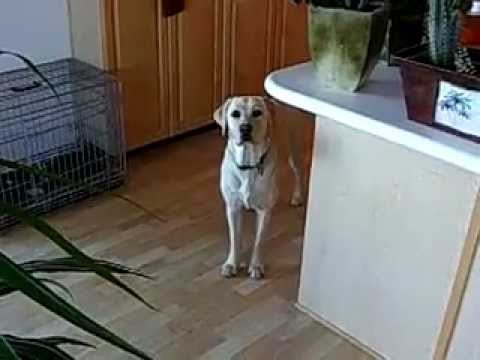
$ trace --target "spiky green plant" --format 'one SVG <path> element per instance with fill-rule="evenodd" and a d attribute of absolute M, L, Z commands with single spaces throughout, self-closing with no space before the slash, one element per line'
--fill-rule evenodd
<path fill-rule="evenodd" d="M 47 260 L 30 261 L 22 264 L 17 263 L 0 250 L 0 297 L 8 296 L 14 293 L 21 293 L 52 313 L 60 317 L 86 332 L 103 340 L 141 359 L 150 360 L 151 357 L 114 333 L 96 322 L 48 287 L 47 284 L 53 285 L 70 294 L 66 288 L 58 282 L 47 278 L 34 276 L 38 274 L 48 274 L 62 272 L 85 272 L 95 274 L 134 297 L 149 307 L 155 309 L 150 304 L 117 277 L 118 273 L 146 277 L 137 271 L 121 265 L 92 258 L 73 245 L 68 239 L 46 222 L 5 201 L 0 200 L 0 214 L 12 216 L 37 231 L 65 252 L 69 257 Z M 60 347 L 66 345 L 91 346 L 78 340 L 61 337 L 53 337 L 34 339 L 18 337 L 0 333 L 0 360 L 72 360 L 73 358 Z M 41 175 L 62 182 L 71 184 L 71 180 L 60 177 L 54 174 L 47 174 L 41 169 L 0 158 L 0 170 L 19 170 L 34 175 Z M 55 95 L 60 98 L 54 87 L 48 80 L 28 58 L 16 53 L 0 50 L 0 56 L 6 55 L 13 56 L 22 61 L 49 87 Z M 137 205 L 129 199 L 124 199 L 130 203 Z"/>
<path fill-rule="evenodd" d="M 458 41 L 458 18 L 456 10 L 456 0 L 429 0 L 428 29 L 429 45 L 430 57 L 433 64 L 439 66 L 447 68 L 453 68 L 455 59 L 454 57 Z"/>
<path fill-rule="evenodd" d="M 459 17 L 460 11 L 467 11 L 471 6 L 471 0 L 429 0 L 428 25 L 428 39 L 430 56 L 431 62 L 435 65 L 451 69 L 455 68 L 455 55 L 459 45 Z"/>

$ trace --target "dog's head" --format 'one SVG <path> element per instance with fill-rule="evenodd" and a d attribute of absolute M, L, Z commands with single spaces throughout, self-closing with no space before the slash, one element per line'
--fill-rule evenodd
<path fill-rule="evenodd" d="M 259 96 L 244 96 L 240 97 L 234 97 L 229 99 L 215 112 L 214 117 L 215 121 L 219 124 L 222 129 L 222 134 L 239 145 L 249 142 L 256 144 L 264 142 L 269 135 L 271 124 L 272 112 L 269 100 Z"/>

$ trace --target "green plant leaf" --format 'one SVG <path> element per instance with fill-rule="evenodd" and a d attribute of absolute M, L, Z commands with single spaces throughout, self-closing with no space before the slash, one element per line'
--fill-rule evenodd
<path fill-rule="evenodd" d="M 45 83 L 46 83 L 55 96 L 59 99 L 60 97 L 54 86 L 52 84 L 42 73 L 34 63 L 26 57 L 20 54 L 13 52 L 4 50 L 0 50 L 0 56 L 4 56 L 5 55 L 14 57 L 20 60 L 31 70 Z"/>
<path fill-rule="evenodd" d="M 49 337 L 37 339 L 23 339 L 25 340 L 36 341 L 40 341 L 43 343 L 48 344 L 52 346 L 58 346 L 69 345 L 87 347 L 92 348 L 96 348 L 94 345 L 78 340 L 65 337 L 55 336 L 51 336 L 53 337 Z M 7 339 L 10 335 L 6 335 Z"/>
<path fill-rule="evenodd" d="M 17 289 L 32 300 L 45 308 L 76 326 L 93 335 L 117 347 L 142 359 L 148 360 L 152 359 L 148 355 L 132 346 L 127 342 L 85 315 L 72 305 L 67 302 L 56 294 L 41 282 L 12 261 L 0 251 L 0 278 L 7 282 L 8 285 Z"/>
<path fill-rule="evenodd" d="M 61 290 L 69 297 L 73 300 L 73 296 L 69 290 L 65 286 L 58 282 L 54 280 L 48 279 L 38 278 L 41 282 L 48 283 L 60 289 Z M 10 286 L 4 281 L 0 279 L 0 297 L 3 297 L 11 294 L 17 291 L 18 290 Z"/>
<path fill-rule="evenodd" d="M 23 360 L 74 360 L 74 358 L 63 350 L 54 346 L 50 346 L 47 344 L 43 344 L 40 342 L 36 342 L 25 340 L 18 339 L 20 340 L 12 340 L 10 344 L 21 358 Z"/>
<path fill-rule="evenodd" d="M 108 269 L 103 266 L 96 263 L 96 261 L 85 254 L 71 243 L 61 234 L 55 229 L 47 223 L 40 219 L 27 213 L 24 211 L 0 200 L 0 213 L 8 214 L 20 220 L 27 225 L 35 229 L 39 232 L 44 235 L 72 257 L 76 259 L 77 262 L 85 265 L 98 275 L 126 292 L 144 304 L 149 308 L 153 310 L 157 310 L 154 306 L 150 304 L 133 290 L 114 276 Z"/>
<path fill-rule="evenodd" d="M 59 282 L 55 280 L 44 278 L 36 278 L 40 281 L 45 284 L 50 284 L 50 285 L 59 289 L 63 292 L 73 301 L 74 298 L 72 294 L 68 288 Z"/>
<path fill-rule="evenodd" d="M 61 258 L 45 260 L 37 260 L 25 262 L 20 265 L 23 269 L 31 273 L 51 273 L 64 272 L 83 273 L 92 271 L 89 267 L 80 263 L 73 258 L 67 257 L 65 258 Z M 117 274 L 138 276 L 147 279 L 152 280 L 153 278 L 144 274 L 137 270 L 123 265 L 108 261 L 98 260 L 93 260 L 100 266 L 102 266 L 111 272 Z"/>
<path fill-rule="evenodd" d="M 3 360 L 20 360 L 17 354 L 13 349 L 7 340 L 3 335 L 0 335 L 0 359 Z"/>
<path fill-rule="evenodd" d="M 68 288 L 67 288 L 62 284 L 54 280 L 50 279 L 48 279 L 38 278 L 38 280 L 44 283 L 53 285 L 53 286 L 58 288 L 66 294 L 69 298 L 73 300 L 73 296 L 69 290 Z M 11 294 L 17 291 L 17 289 L 10 286 L 4 281 L 0 279 L 0 297 L 3 297 Z"/>
<path fill-rule="evenodd" d="M 42 273 L 46 274 L 57 273 L 63 273 L 67 272 L 72 273 L 91 273 L 92 271 L 89 267 L 78 263 L 74 258 L 56 258 L 58 259 L 41 260 L 37 260 L 26 262 L 20 265 L 24 270 L 30 273 Z M 150 280 L 154 279 L 153 278 L 140 272 L 140 271 L 118 264 L 109 261 L 95 260 L 97 264 L 103 266 L 113 273 L 124 275 L 131 275 L 144 278 Z M 0 279 L 0 297 L 6 296 L 15 292 L 17 290 L 10 287 Z M 55 285 L 60 288 L 71 297 L 72 296 L 68 289 L 60 283 L 55 282 Z M 39 279 L 45 281 L 52 282 L 52 280 L 46 279 Z"/>
<path fill-rule="evenodd" d="M 15 292 L 17 290 L 7 285 L 5 282 L 1 281 L 0 282 L 0 297 L 3 297 L 11 294 Z"/>
<path fill-rule="evenodd" d="M 22 359 L 43 360 L 59 360 L 74 359 L 67 353 L 58 347 L 61 346 L 70 345 L 94 348 L 94 346 L 84 342 L 73 339 L 62 337 L 51 337 L 35 339 L 31 338 L 21 338 L 10 335 L 2 335 L 8 343 Z"/>

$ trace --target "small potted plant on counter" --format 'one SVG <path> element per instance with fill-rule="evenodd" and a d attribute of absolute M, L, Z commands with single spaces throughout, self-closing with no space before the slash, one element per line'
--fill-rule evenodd
<path fill-rule="evenodd" d="M 467 120 L 469 113 L 464 110 L 472 107 L 471 90 L 480 90 L 480 80 L 475 66 L 470 57 L 469 50 L 463 48 L 460 40 L 463 28 L 462 21 L 469 12 L 472 6 L 472 0 L 429 0 L 428 19 L 428 44 L 408 49 L 394 57 L 394 62 L 400 66 L 407 109 L 409 119 L 426 124 L 438 127 L 456 133 L 463 133 L 438 123 L 439 112 L 448 111 L 453 115 L 452 108 L 464 109 L 457 112 L 461 119 Z M 464 133 L 465 137 L 471 137 L 468 133 Z"/>
<path fill-rule="evenodd" d="M 389 3 L 381 1 L 361 0 L 305 0 L 309 7 L 309 40 L 312 59 L 322 83 L 329 88 L 350 91 L 356 91 L 363 85 L 375 66 L 381 54 L 385 41 L 389 18 Z M 303 0 L 293 0 L 297 4 L 302 2 Z"/>

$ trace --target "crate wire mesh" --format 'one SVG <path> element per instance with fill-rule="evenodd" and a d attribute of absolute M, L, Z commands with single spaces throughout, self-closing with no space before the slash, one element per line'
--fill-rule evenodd
<path fill-rule="evenodd" d="M 74 59 L 66 59 L 37 66 L 54 86 L 59 95 L 59 99 L 28 68 L 0 74 L 0 158 L 19 162 L 26 165 L 35 166 L 44 171 L 68 179 L 68 182 L 59 182 L 43 176 L 34 176 L 24 171 L 0 168 L 0 199 L 35 214 L 44 213 L 122 184 L 126 177 L 125 143 L 122 123 L 119 82 L 108 74 L 92 66 Z M 0 230 L 15 224 L 16 220 L 8 215 L 0 215 Z"/>

